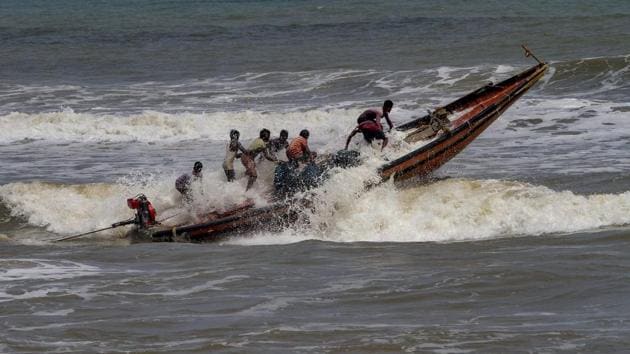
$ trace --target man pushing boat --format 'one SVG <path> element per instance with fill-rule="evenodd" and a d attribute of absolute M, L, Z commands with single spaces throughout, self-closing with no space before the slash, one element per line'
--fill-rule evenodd
<path fill-rule="evenodd" d="M 364 111 L 357 119 L 357 124 L 367 121 L 374 121 L 382 130 L 382 126 L 381 119 L 385 118 L 388 124 L 390 132 L 394 127 L 394 126 L 390 119 L 389 114 L 393 106 L 393 102 L 390 100 L 386 100 L 383 104 L 382 109 L 375 108 L 371 108 Z"/>
<path fill-rule="evenodd" d="M 235 178 L 234 164 L 234 159 L 239 158 L 245 153 L 247 153 L 247 151 L 242 145 L 239 141 L 240 133 L 238 130 L 232 129 L 230 132 L 230 141 L 226 147 L 226 156 L 222 165 L 228 182 L 232 182 Z"/>
<path fill-rule="evenodd" d="M 175 185 L 176 189 L 181 193 L 183 197 L 186 202 L 192 202 L 191 188 L 192 182 L 200 182 L 202 178 L 202 172 L 203 164 L 199 161 L 194 163 L 192 172 L 192 176 L 188 174 L 184 174 L 177 178 Z"/>
<path fill-rule="evenodd" d="M 389 114 L 393 106 L 393 102 L 390 100 L 385 100 L 383 104 L 382 110 L 374 108 L 365 111 L 357 118 L 357 125 L 350 134 L 346 140 L 345 149 L 347 150 L 350 142 L 354 136 L 360 131 L 363 135 L 365 140 L 371 144 L 373 140 L 382 140 L 381 152 L 388 143 L 388 139 L 383 131 L 381 120 L 384 116 L 388 124 L 390 132 L 394 127 L 394 126 L 390 119 Z"/>
<path fill-rule="evenodd" d="M 278 159 L 270 153 L 268 144 L 270 137 L 270 131 L 267 129 L 262 129 L 259 134 L 259 138 L 255 139 L 250 145 L 247 150 L 247 153 L 243 153 L 241 157 L 241 161 L 246 170 L 246 174 L 248 177 L 248 181 L 246 191 L 252 187 L 257 178 L 255 159 L 261 152 L 267 160 L 277 163 Z"/>
<path fill-rule="evenodd" d="M 275 154 L 281 150 L 285 149 L 286 150 L 287 149 L 289 145 L 288 138 L 288 131 L 284 129 L 282 130 L 281 130 L 278 137 L 270 140 L 268 145 L 271 152 L 271 153 Z"/>
<path fill-rule="evenodd" d="M 304 129 L 300 132 L 298 137 L 294 138 L 288 146 L 286 150 L 287 159 L 294 165 L 297 166 L 299 162 L 304 162 L 313 161 L 317 155 L 316 153 L 311 151 L 308 145 L 308 139 L 310 135 L 309 131 L 306 129 Z"/>

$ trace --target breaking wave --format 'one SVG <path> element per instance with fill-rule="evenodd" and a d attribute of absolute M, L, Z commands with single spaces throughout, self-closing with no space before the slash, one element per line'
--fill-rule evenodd
<path fill-rule="evenodd" d="M 433 241 L 440 242 L 487 239 L 525 235 L 536 235 L 577 231 L 630 223 L 630 192 L 615 194 L 578 195 L 568 191 L 554 191 L 546 187 L 517 182 L 497 180 L 481 180 L 451 179 L 413 188 L 395 189 L 388 185 L 381 186 L 364 194 L 357 200 L 340 199 L 322 200 L 317 212 L 312 219 L 321 225 L 326 225 L 324 239 L 343 242 L 362 241 L 393 242 L 418 242 Z"/>
<path fill-rule="evenodd" d="M 588 58 L 583 59 L 552 63 L 550 70 L 544 79 L 540 90 L 544 91 L 546 95 L 561 98 L 583 98 L 605 100 L 613 102 L 625 102 L 630 90 L 630 54 L 625 56 Z"/>
<path fill-rule="evenodd" d="M 514 74 L 523 68 L 507 65 L 481 65 L 472 67 L 440 67 L 416 71 L 326 71 L 250 73 L 234 77 L 187 81 L 178 83 L 155 83 L 136 84 L 124 89 L 60 85 L 52 87 L 3 84 L 0 88 L 0 144 L 19 141 L 134 142 L 164 142 L 199 139 L 223 141 L 231 128 L 241 129 L 242 136 L 255 136 L 262 123 L 274 132 L 284 128 L 295 131 L 308 127 L 322 127 L 334 131 L 348 131 L 362 108 L 379 105 L 383 97 L 392 98 L 396 104 L 392 116 L 398 123 L 425 113 L 427 108 L 434 108 L 477 88 L 489 81 L 497 82 Z M 541 84 L 533 88 L 516 106 L 526 106 L 527 112 L 518 113 L 554 117 L 554 110 L 562 109 L 564 115 L 572 115 L 575 103 L 599 113 L 606 113 L 618 106 L 622 113 L 630 109 L 625 100 L 629 92 L 630 55 L 615 57 L 590 58 L 553 63 Z"/>
<path fill-rule="evenodd" d="M 198 186 L 193 192 L 198 202 L 191 205 L 184 204 L 179 194 L 174 188 L 175 175 L 158 178 L 153 174 L 130 175 L 120 179 L 115 183 L 67 184 L 39 182 L 18 182 L 0 186 L 0 200 L 12 222 L 19 221 L 29 225 L 43 228 L 52 233 L 65 235 L 86 232 L 107 227 L 115 222 L 130 219 L 135 214 L 126 206 L 126 199 L 142 193 L 146 195 L 158 211 L 158 221 L 176 216 L 181 219 L 213 210 L 222 210 L 251 199 L 259 205 L 265 205 L 265 195 L 268 191 L 261 187 L 244 194 L 245 180 L 241 180 L 236 183 L 223 182 L 219 172 L 204 174 L 203 184 Z M 261 173 L 262 186 L 271 184 L 264 178 L 269 175 L 268 168 L 263 166 Z M 118 229 L 111 232 L 101 234 L 107 237 L 124 235 L 125 229 Z"/>
<path fill-rule="evenodd" d="M 366 170 L 361 167 L 340 172 L 317 191 L 314 207 L 308 214 L 308 222 L 292 226 L 280 233 L 262 233 L 231 239 L 230 243 L 247 244 L 289 243 L 308 239 L 314 239 L 337 242 L 446 242 L 574 232 L 630 223 L 630 193 L 582 195 L 567 191 L 555 191 L 545 187 L 519 182 L 496 180 L 448 179 L 425 185 L 401 188 L 386 183 L 367 191 L 363 191 L 363 183 L 349 183 L 361 177 L 365 182 Z M 42 227 L 56 234 L 73 234 L 109 226 L 113 222 L 127 219 L 134 214 L 126 207 L 125 199 L 141 191 L 146 194 L 156 207 L 159 219 L 186 211 L 171 184 L 171 179 L 145 181 L 139 185 L 111 184 L 64 185 L 35 182 L 29 183 L 16 183 L 0 186 L 0 199 L 12 216 L 34 226 Z M 260 190 L 244 194 L 244 183 L 225 184 L 220 188 L 208 189 L 202 206 L 212 205 L 220 209 L 232 206 L 250 198 L 255 198 L 258 205 L 262 205 L 267 191 Z M 104 240 L 124 236 L 124 229 L 96 237 Z M 204 188 L 215 184 L 219 177 L 210 176 Z M 20 242 L 19 236 L 12 236 L 13 241 Z"/>
<path fill-rule="evenodd" d="M 288 129 L 292 134 L 306 128 L 316 132 L 313 136 L 315 143 L 324 142 L 332 139 L 343 138 L 354 126 L 361 109 L 329 109 L 298 112 L 268 112 L 256 111 L 201 113 L 169 113 L 150 111 L 132 115 L 96 115 L 88 113 L 78 113 L 71 110 L 38 114 L 13 113 L 0 117 L 0 144 L 19 142 L 42 141 L 46 143 L 70 142 L 85 143 L 114 142 L 171 143 L 191 140 L 226 141 L 230 129 L 238 129 L 244 138 L 257 136 L 260 127 L 266 127 L 276 134 L 282 129 Z M 545 98 L 536 97 L 521 99 L 493 127 L 499 127 L 505 133 L 527 130 L 527 134 L 540 132 L 546 135 L 565 135 L 563 128 L 583 134 L 623 135 L 623 130 L 608 128 L 606 124 L 622 127 L 629 124 L 625 118 L 630 108 L 628 104 L 581 98 Z M 395 107 L 392 117 L 397 122 L 404 122 L 413 117 L 425 114 L 425 110 L 411 109 L 403 102 Z M 448 99 L 444 99 L 440 104 L 448 103 Z M 440 105 L 436 103 L 428 108 Z"/>
<path fill-rule="evenodd" d="M 288 129 L 294 132 L 299 131 L 306 126 L 326 126 L 332 128 L 343 126 L 343 130 L 352 126 L 352 119 L 361 112 L 350 110 L 310 111 L 304 112 L 275 113 L 247 111 L 234 113 L 185 113 L 173 114 L 150 111 L 130 116 L 108 115 L 100 116 L 87 113 L 76 113 L 70 109 L 58 112 L 33 114 L 13 113 L 0 117 L 0 142 L 5 143 L 26 140 L 93 142 L 109 141 L 118 142 L 170 142 L 189 140 L 226 140 L 230 129 L 239 129 L 242 136 L 257 136 L 259 128 L 263 126 L 276 132 L 282 129 Z"/>
<path fill-rule="evenodd" d="M 5 120 L 26 118 L 28 123 L 36 123 L 36 129 L 47 123 L 52 125 L 70 120 L 74 123 L 84 119 L 97 121 L 98 127 L 106 132 L 119 127 L 114 118 L 131 120 L 130 125 L 143 125 L 149 115 L 158 120 L 158 112 L 179 115 L 184 122 L 192 116 L 181 112 L 191 112 L 201 116 L 205 111 L 212 122 L 224 115 L 226 110 L 239 114 L 244 118 L 263 118 L 270 112 L 285 112 L 300 107 L 309 115 L 325 106 L 328 110 L 320 113 L 340 114 L 344 110 L 378 103 L 385 97 L 405 103 L 408 109 L 419 109 L 457 97 L 490 81 L 497 82 L 522 70 L 523 66 L 485 64 L 468 67 L 444 66 L 419 70 L 393 71 L 359 70 L 316 70 L 312 71 L 248 73 L 232 77 L 220 77 L 170 82 L 145 82 L 123 87 L 111 86 L 85 86 L 61 84 L 49 86 L 20 84 L 7 82 L 0 84 L 0 122 L 6 124 Z M 626 97 L 630 72 L 630 55 L 612 57 L 586 58 L 577 60 L 554 62 L 540 87 L 535 87 L 528 95 L 540 93 L 550 97 L 592 97 L 606 95 L 616 99 Z M 89 138 L 95 131 L 78 131 Z"/>

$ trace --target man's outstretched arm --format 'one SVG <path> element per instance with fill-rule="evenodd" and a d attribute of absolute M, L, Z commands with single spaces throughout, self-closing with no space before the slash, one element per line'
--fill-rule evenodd
<path fill-rule="evenodd" d="M 359 131 L 358 127 L 354 129 L 348 137 L 346 142 L 345 147 L 344 149 L 347 150 L 350 142 L 351 140 Z"/>

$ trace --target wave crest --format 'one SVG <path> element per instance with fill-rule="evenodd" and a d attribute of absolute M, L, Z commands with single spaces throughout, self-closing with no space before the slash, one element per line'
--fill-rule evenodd
<path fill-rule="evenodd" d="M 447 242 L 572 232 L 630 223 L 630 193 L 581 195 L 566 191 L 555 191 L 545 187 L 519 182 L 496 180 L 449 179 L 426 185 L 399 189 L 388 183 L 362 193 L 363 179 L 360 184 L 355 176 L 365 174 L 362 169 L 339 174 L 317 191 L 314 210 L 306 211 L 309 222 L 288 229 L 279 234 L 256 234 L 257 243 L 279 243 L 296 242 L 306 239 L 315 239 L 338 242 Z M 109 226 L 111 222 L 127 219 L 132 213 L 125 205 L 125 199 L 140 188 L 146 191 L 158 210 L 158 218 L 166 216 L 164 212 L 179 205 L 176 192 L 172 189 L 171 179 L 154 180 L 150 185 L 126 187 L 120 184 L 63 185 L 37 182 L 8 184 L 0 187 L 0 199 L 14 217 L 21 217 L 31 225 L 43 227 L 58 234 L 72 234 Z M 235 183 L 224 188 L 213 188 L 214 194 L 206 196 L 203 205 L 222 206 L 241 202 L 245 197 L 243 184 Z M 237 238 L 235 242 L 248 244 L 252 241 Z M 216 183 L 212 178 L 208 181 L 211 186 Z"/>

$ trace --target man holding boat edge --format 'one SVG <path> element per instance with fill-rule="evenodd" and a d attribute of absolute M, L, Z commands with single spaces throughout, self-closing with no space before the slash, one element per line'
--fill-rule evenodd
<path fill-rule="evenodd" d="M 286 149 L 286 155 L 289 162 L 296 166 L 297 166 L 299 162 L 303 162 L 312 161 L 316 157 L 316 153 L 311 151 L 308 145 L 308 139 L 310 135 L 309 131 L 307 129 L 303 129 L 299 134 L 299 136 L 293 139 Z"/>
<path fill-rule="evenodd" d="M 393 106 L 393 102 L 390 100 L 385 100 L 383 104 L 382 109 L 375 108 L 371 108 L 364 111 L 357 119 L 357 124 L 361 124 L 362 122 L 370 120 L 375 122 L 382 128 L 381 120 L 384 116 L 388 124 L 390 132 L 394 127 L 394 126 L 390 119 L 389 114 Z"/>
<path fill-rule="evenodd" d="M 228 182 L 232 182 L 235 178 L 234 164 L 234 159 L 240 158 L 242 154 L 247 153 L 247 151 L 242 145 L 239 141 L 240 133 L 238 130 L 232 129 L 230 132 L 230 141 L 226 147 L 226 156 L 222 165 Z"/>
<path fill-rule="evenodd" d="M 199 161 L 194 163 L 192 175 L 184 174 L 177 178 L 175 185 L 176 189 L 181 193 L 183 197 L 186 202 L 192 202 L 191 187 L 192 182 L 200 182 L 202 178 L 202 172 L 203 164 Z"/>
<path fill-rule="evenodd" d="M 381 152 L 388 143 L 388 138 L 385 136 L 381 122 L 381 118 L 385 117 L 389 127 L 390 132 L 394 127 L 394 126 L 390 119 L 389 114 L 393 106 L 393 102 L 390 100 L 385 100 L 383 104 L 382 110 L 374 108 L 364 111 L 357 119 L 357 125 L 348 137 L 345 146 L 346 151 L 351 140 L 358 132 L 362 133 L 366 141 L 371 144 L 373 140 L 382 140 Z"/>
<path fill-rule="evenodd" d="M 241 157 L 241 161 L 246 170 L 246 174 L 248 177 L 248 181 L 246 191 L 252 187 L 257 178 L 257 174 L 255 160 L 256 156 L 260 153 L 268 160 L 277 163 L 278 159 L 270 153 L 268 143 L 270 139 L 270 131 L 267 129 L 262 129 L 259 134 L 259 138 L 255 139 L 250 145 L 247 150 L 247 153 L 243 153 Z"/>

